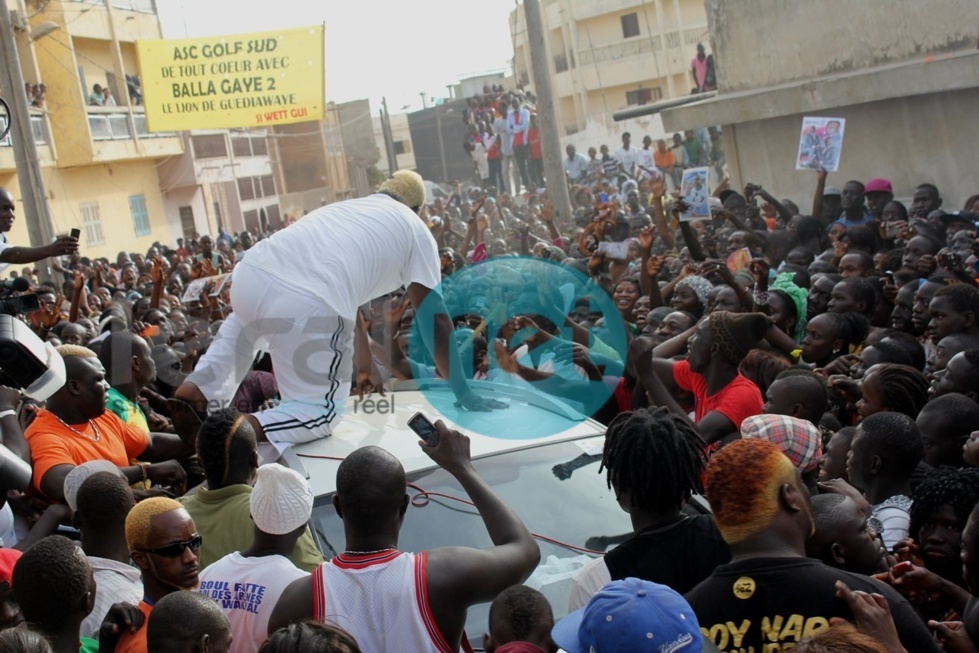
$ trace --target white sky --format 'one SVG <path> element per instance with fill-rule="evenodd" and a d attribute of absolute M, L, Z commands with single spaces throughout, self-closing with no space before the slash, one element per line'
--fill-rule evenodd
<path fill-rule="evenodd" d="M 382 96 L 386 96 L 389 110 L 396 114 L 407 104 L 412 111 L 422 108 L 420 92 L 425 91 L 429 98 L 448 96 L 446 86 L 469 74 L 508 69 L 512 55 L 512 44 L 507 21 L 515 0 L 288 0 L 156 0 L 165 39 L 243 33 L 320 24 L 325 23 L 326 100 L 340 102 L 367 97 L 370 101 L 372 113 L 377 114 Z"/>

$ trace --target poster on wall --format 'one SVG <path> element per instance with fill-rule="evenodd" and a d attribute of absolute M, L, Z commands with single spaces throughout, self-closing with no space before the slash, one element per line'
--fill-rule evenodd
<path fill-rule="evenodd" d="M 838 171 L 845 126 L 845 118 L 811 117 L 804 117 L 800 134 L 799 146 L 796 164 L 796 170 L 824 169 L 829 172 Z"/>

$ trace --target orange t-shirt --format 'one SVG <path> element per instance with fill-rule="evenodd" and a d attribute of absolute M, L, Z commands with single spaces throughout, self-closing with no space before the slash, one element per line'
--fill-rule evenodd
<path fill-rule="evenodd" d="M 657 167 L 665 169 L 675 166 L 675 158 L 672 151 L 668 150 L 665 152 L 660 152 L 658 149 L 654 151 L 654 160 Z"/>
<path fill-rule="evenodd" d="M 148 434 L 136 427 L 128 425 L 108 409 L 100 416 L 92 420 L 99 433 L 99 442 L 93 441 L 95 433 L 89 424 L 73 425 L 83 435 L 73 432 L 49 411 L 41 409 L 24 434 L 30 448 L 33 461 L 32 486 L 40 492 L 41 479 L 53 467 L 64 464 L 76 466 L 92 460 L 106 460 L 120 467 L 129 466 L 131 460 L 143 453 L 149 444 Z"/>
<path fill-rule="evenodd" d="M 144 616 L 143 624 L 134 632 L 124 632 L 119 639 L 115 649 L 115 653 L 147 653 L 148 648 L 147 637 L 147 625 L 153 606 L 141 600 L 137 606 Z"/>

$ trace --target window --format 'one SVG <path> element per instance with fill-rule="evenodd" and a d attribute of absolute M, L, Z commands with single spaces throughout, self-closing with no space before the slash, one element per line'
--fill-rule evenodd
<path fill-rule="evenodd" d="M 639 22 L 637 13 L 632 13 L 621 16 L 621 21 L 624 38 L 630 38 L 640 35 Z"/>
<path fill-rule="evenodd" d="M 255 137 L 251 139 L 251 148 L 254 156 L 264 156 L 268 154 L 267 142 L 264 136 L 260 137 Z"/>
<path fill-rule="evenodd" d="M 274 204 L 266 207 L 265 208 L 267 216 L 267 222 L 266 227 L 278 227 L 281 221 L 279 204 Z"/>
<path fill-rule="evenodd" d="M 198 135 L 192 136 L 192 140 L 194 155 L 197 159 L 217 158 L 226 157 L 228 156 L 225 136 L 222 134 L 214 135 Z"/>
<path fill-rule="evenodd" d="M 394 146 L 395 154 L 398 155 L 409 153 L 411 152 L 410 145 L 407 141 L 395 141 Z"/>
<path fill-rule="evenodd" d="M 638 105 L 644 105 L 662 99 L 662 91 L 658 88 L 640 89 L 626 92 L 627 104 L 631 106 Z"/>
<path fill-rule="evenodd" d="M 80 204 L 80 211 L 85 232 L 86 245 L 91 246 L 104 244 L 105 239 L 102 227 L 99 206 L 97 202 L 84 202 Z"/>
<path fill-rule="evenodd" d="M 262 193 L 266 197 L 273 196 L 276 194 L 275 189 L 274 179 L 272 175 L 266 175 L 261 177 Z"/>
<path fill-rule="evenodd" d="M 232 140 L 232 148 L 233 152 L 236 157 L 247 157 L 252 155 L 250 144 L 250 140 L 246 137 L 234 137 Z"/>
<path fill-rule="evenodd" d="M 151 227 L 150 223 L 144 195 L 135 195 L 129 197 L 129 203 L 136 237 L 148 236 L 151 232 Z"/>
<path fill-rule="evenodd" d="M 258 210 L 249 210 L 243 212 L 243 219 L 247 229 L 253 229 L 258 227 Z"/>
<path fill-rule="evenodd" d="M 251 200 L 255 198 L 255 195 L 250 176 L 247 178 L 241 178 L 237 179 L 237 182 L 239 193 L 241 200 Z"/>
<path fill-rule="evenodd" d="M 182 230 L 184 239 L 189 241 L 193 238 L 196 231 L 195 221 L 192 206 L 181 206 L 178 210 Z"/>

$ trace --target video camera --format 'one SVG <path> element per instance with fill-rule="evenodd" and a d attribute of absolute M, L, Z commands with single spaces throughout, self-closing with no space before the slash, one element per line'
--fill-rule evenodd
<path fill-rule="evenodd" d="M 30 282 L 24 277 L 0 281 L 0 314 L 13 316 L 28 313 L 39 309 L 39 300 L 36 294 L 31 294 L 15 296 L 10 295 L 15 292 L 22 292 L 30 289 Z"/>
<path fill-rule="evenodd" d="M 26 395 L 38 401 L 46 400 L 64 385 L 66 378 L 64 359 L 51 344 L 43 341 L 22 321 L 10 315 L 0 315 L 0 384 L 19 389 Z M 0 475 L 4 480 L 1 485 L 8 489 L 24 489 L 31 482 L 31 467 L 0 443 Z"/>

